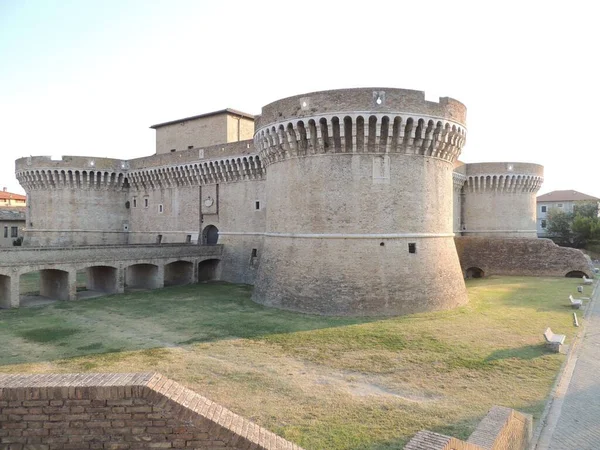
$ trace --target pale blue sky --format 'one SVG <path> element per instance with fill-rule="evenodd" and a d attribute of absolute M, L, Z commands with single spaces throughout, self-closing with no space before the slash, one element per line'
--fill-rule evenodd
<path fill-rule="evenodd" d="M 396 87 L 425 90 L 428 96 L 451 96 L 466 104 L 468 111 L 468 137 L 461 159 L 466 162 L 493 161 L 521 161 L 541 163 L 546 167 L 543 191 L 570 188 L 600 197 L 600 154 L 595 130 L 600 118 L 600 97 L 598 59 L 600 28 L 593 2 L 521 1 L 484 2 L 450 1 L 392 1 L 364 2 L 303 0 L 299 2 L 265 1 L 85 1 L 48 1 L 0 0 L 0 185 L 22 192 L 14 176 L 14 158 L 30 155 L 88 155 L 123 158 L 140 157 L 154 153 L 154 131 L 148 128 L 152 124 L 229 107 L 257 114 L 263 105 L 282 97 L 318 90 L 366 86 Z"/>

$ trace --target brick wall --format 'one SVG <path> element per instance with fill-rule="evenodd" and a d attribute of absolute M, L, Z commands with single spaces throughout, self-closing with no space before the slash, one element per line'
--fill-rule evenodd
<path fill-rule="evenodd" d="M 474 266 L 483 270 L 485 275 L 548 276 L 556 276 L 563 277 L 571 271 L 580 271 L 591 277 L 591 261 L 584 253 L 577 249 L 560 247 L 548 239 L 539 239 L 497 238 L 455 237 L 455 242 L 463 273 Z"/>
<path fill-rule="evenodd" d="M 209 449 L 230 450 L 235 449 L 298 450 L 302 449 L 171 380 L 158 374 L 145 373 L 131 374 L 108 374 L 15 375 L 0 375 L 0 449 L 7 450 L 100 449 L 122 450 L 163 448 L 176 449 Z"/>
<path fill-rule="evenodd" d="M 464 441 L 451 437 L 425 430 L 417 433 L 405 447 L 405 450 L 521 450 L 527 449 L 532 435 L 532 417 L 505 407 L 493 406 L 488 413 L 468 439 Z"/>

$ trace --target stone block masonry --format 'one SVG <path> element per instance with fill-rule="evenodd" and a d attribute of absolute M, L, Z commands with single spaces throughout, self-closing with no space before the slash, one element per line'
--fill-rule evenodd
<path fill-rule="evenodd" d="M 524 450 L 528 448 L 532 433 L 532 417 L 505 407 L 493 406 L 468 439 L 464 441 L 451 437 L 425 430 L 417 433 L 405 447 L 405 450 Z"/>
<path fill-rule="evenodd" d="M 104 449 L 116 450 L 143 449 L 199 449 L 240 450 L 244 449 L 279 450 L 303 450 L 298 446 L 291 443 L 173 381 L 159 374 L 152 373 L 103 374 L 0 375 L 0 450 Z"/>

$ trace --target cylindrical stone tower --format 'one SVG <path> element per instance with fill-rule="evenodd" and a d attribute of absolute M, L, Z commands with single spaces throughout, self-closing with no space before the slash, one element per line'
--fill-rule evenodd
<path fill-rule="evenodd" d="M 466 164 L 466 179 L 463 189 L 463 229 L 461 233 L 465 236 L 499 238 L 537 238 L 536 217 L 536 194 L 543 183 L 543 166 L 530 163 L 499 162 Z"/>
<path fill-rule="evenodd" d="M 127 197 L 127 161 L 104 158 L 65 156 L 57 160 L 44 156 L 20 158 L 16 162 L 16 177 L 27 194 L 26 225 L 24 246 L 57 246 L 119 244 L 127 243 L 128 212 Z"/>
<path fill-rule="evenodd" d="M 366 88 L 317 92 L 279 100 L 264 107 L 256 127 L 255 144 L 266 167 L 267 225 L 253 300 L 266 305 L 310 313 L 333 315 L 393 315 L 452 308 L 468 301 L 453 238 L 452 219 L 453 165 L 465 141 L 466 106 L 451 98 L 440 98 L 438 102 L 426 101 L 421 91 L 380 88 Z"/>

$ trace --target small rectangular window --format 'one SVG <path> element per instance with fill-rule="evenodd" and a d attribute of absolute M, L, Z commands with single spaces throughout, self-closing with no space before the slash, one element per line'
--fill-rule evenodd
<path fill-rule="evenodd" d="M 163 206 L 164 205 L 160 204 L 159 203 L 158 208 L 159 213 L 163 213 Z"/>
<path fill-rule="evenodd" d="M 541 228 L 544 229 L 547 227 L 547 221 L 545 220 L 541 220 Z"/>
<path fill-rule="evenodd" d="M 187 149 L 188 147 L 188 149 L 192 149 L 195 147 L 192 145 L 188 145 Z"/>
<path fill-rule="evenodd" d="M 156 242 L 157 244 L 161 244 L 162 242 L 163 236 L 164 235 L 161 234 L 157 235 Z"/>
<path fill-rule="evenodd" d="M 543 213 L 547 212 L 547 206 L 543 205 L 542 207 L 541 205 L 541 212 Z"/>
<path fill-rule="evenodd" d="M 177 150 L 175 149 L 171 149 L 170 152 L 174 152 Z"/>
<path fill-rule="evenodd" d="M 148 208 L 149 202 L 148 198 L 145 198 L 144 201 L 144 207 L 147 208 Z"/>
<path fill-rule="evenodd" d="M 15 238 L 18 237 L 18 227 L 14 226 L 12 227 L 11 228 L 11 237 Z"/>
<path fill-rule="evenodd" d="M 8 238 L 8 226 L 4 226 L 4 238 Z"/>
<path fill-rule="evenodd" d="M 562 203 L 558 203 L 557 206 L 559 208 L 563 208 L 563 204 Z"/>
<path fill-rule="evenodd" d="M 255 204 L 255 208 L 256 210 L 260 210 L 260 201 L 256 201 Z"/>
<path fill-rule="evenodd" d="M 409 243 L 408 245 L 409 253 L 416 253 L 416 243 Z"/>
<path fill-rule="evenodd" d="M 257 249 L 252 249 L 252 254 L 251 252 L 252 258 L 256 258 L 257 256 Z"/>
<path fill-rule="evenodd" d="M 191 234 L 187 234 L 189 235 L 186 235 L 186 241 L 184 242 L 188 243 L 191 243 L 191 236 L 192 238 Z"/>
<path fill-rule="evenodd" d="M 136 208 L 137 206 L 137 199 L 135 198 L 133 198 L 133 207 Z"/>

